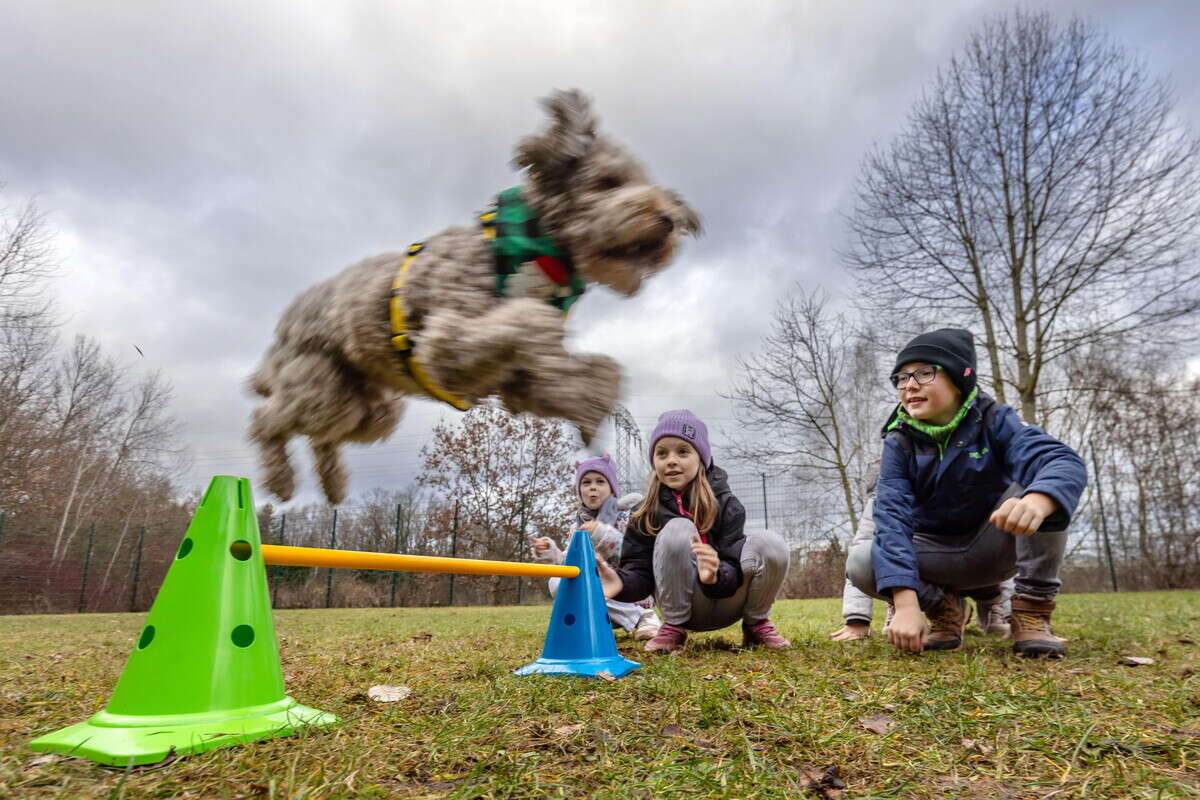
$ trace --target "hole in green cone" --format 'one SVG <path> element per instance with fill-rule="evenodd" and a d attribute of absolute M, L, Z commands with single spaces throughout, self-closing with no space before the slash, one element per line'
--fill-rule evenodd
<path fill-rule="evenodd" d="M 189 538 L 185 538 L 180 545 L 176 558 L 181 559 L 187 556 L 191 551 L 193 547 L 193 541 Z"/>
<path fill-rule="evenodd" d="M 244 540 L 237 540 L 230 545 L 230 553 L 236 559 L 242 561 L 248 560 L 252 554 L 252 549 L 250 543 Z"/>
<path fill-rule="evenodd" d="M 155 628 L 148 624 L 144 629 L 139 639 L 137 646 L 139 650 L 144 649 L 153 641 L 155 634 Z"/>
<path fill-rule="evenodd" d="M 248 625 L 240 625 L 233 629 L 231 637 L 234 644 L 240 647 L 247 647 L 253 643 L 255 637 L 253 628 Z"/>
<path fill-rule="evenodd" d="M 575 616 L 572 614 L 566 614 L 563 620 L 565 624 L 569 626 L 574 624 L 576 620 Z"/>

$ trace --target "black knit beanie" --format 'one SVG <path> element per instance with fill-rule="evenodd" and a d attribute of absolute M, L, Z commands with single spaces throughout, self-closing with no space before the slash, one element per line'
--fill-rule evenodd
<path fill-rule="evenodd" d="M 965 329 L 944 328 L 919 335 L 910 341 L 898 354 L 893 372 L 897 372 L 903 365 L 913 362 L 923 362 L 938 365 L 945 369 L 950 380 L 966 397 L 976 385 L 976 353 L 972 334 Z"/>

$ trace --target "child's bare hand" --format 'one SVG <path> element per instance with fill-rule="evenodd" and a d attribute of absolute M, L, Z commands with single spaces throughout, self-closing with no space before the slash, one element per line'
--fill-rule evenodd
<path fill-rule="evenodd" d="M 593 519 L 586 522 L 579 526 L 578 527 L 579 530 L 583 530 L 589 533 L 589 534 L 593 532 L 598 524 L 596 520 Z"/>
<path fill-rule="evenodd" d="M 865 639 L 870 636 L 870 626 L 865 624 L 857 623 L 846 623 L 839 629 L 829 634 L 829 637 L 835 641 L 856 641 Z"/>
<path fill-rule="evenodd" d="M 695 534 L 692 541 L 692 552 L 696 557 L 698 574 L 701 583 L 708 585 L 714 584 L 717 579 L 717 573 L 719 566 L 719 560 L 716 550 L 709 545 L 702 542 L 698 534 Z"/>
<path fill-rule="evenodd" d="M 1037 532 L 1046 518 L 1058 509 L 1057 503 L 1050 496 L 1036 492 L 1032 492 L 1020 498 L 1009 498 L 991 514 L 989 521 L 1000 529 L 1015 535 L 1030 535 Z"/>
<path fill-rule="evenodd" d="M 611 599 L 617 595 L 623 588 L 623 581 L 617 572 L 603 559 L 597 555 L 596 562 L 604 595 L 607 599 Z"/>
<path fill-rule="evenodd" d="M 915 605 L 910 608 L 902 608 L 898 606 L 889 626 L 888 633 L 889 642 L 899 649 L 912 653 L 922 653 L 927 636 L 926 622 L 923 613 Z"/>

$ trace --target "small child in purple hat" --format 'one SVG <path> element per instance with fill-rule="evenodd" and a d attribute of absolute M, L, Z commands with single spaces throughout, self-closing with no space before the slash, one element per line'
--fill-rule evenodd
<path fill-rule="evenodd" d="M 662 413 L 650 439 L 651 474 L 646 497 L 631 515 L 617 570 L 598 560 L 598 566 L 606 598 L 632 600 L 653 593 L 664 621 L 657 634 L 645 644 L 648 652 L 668 653 L 684 647 L 689 631 L 717 630 L 741 619 L 743 626 L 743 645 L 782 649 L 791 646 L 769 620 L 770 609 L 787 573 L 789 552 L 780 535 L 766 531 L 744 534 L 745 509 L 729 489 L 727 474 L 713 463 L 706 425 L 688 409 Z"/>
<path fill-rule="evenodd" d="M 573 530 L 586 530 L 599 560 L 615 560 L 621 547 L 631 508 L 641 502 L 642 495 L 635 493 L 618 498 L 619 486 L 615 464 L 606 453 L 577 463 L 575 474 L 575 490 L 580 501 Z M 659 620 L 653 609 L 653 603 L 648 591 L 636 603 L 608 599 L 607 608 L 610 622 L 630 633 L 639 641 L 651 640 L 659 631 Z M 557 564 L 564 563 L 564 553 L 549 537 L 533 539 L 532 547 L 537 560 Z M 551 596 L 555 595 L 560 578 L 550 578 L 549 585 Z"/>

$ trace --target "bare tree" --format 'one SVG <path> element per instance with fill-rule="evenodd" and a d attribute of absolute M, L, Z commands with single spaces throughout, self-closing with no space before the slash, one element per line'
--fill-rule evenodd
<path fill-rule="evenodd" d="M 816 490 L 805 508 L 823 507 L 820 495 L 833 491 L 839 496 L 837 526 L 852 536 L 866 495 L 868 473 L 879 452 L 879 431 L 887 412 L 889 396 L 869 341 L 844 313 L 834 312 L 827 292 L 796 287 L 795 294 L 778 302 L 771 329 L 754 355 L 739 359 L 739 375 L 728 397 L 734 401 L 734 415 L 741 429 L 733 437 L 732 453 L 737 459 L 794 471 Z"/>
<path fill-rule="evenodd" d="M 1041 422 L 1040 391 L 1043 374 L 1051 364 L 1085 345 L 1128 337 L 1165 342 L 1196 336 L 1190 325 L 1200 307 L 1200 273 L 1194 260 L 1200 201 L 1197 144 L 1174 118 L 1172 94 L 1164 82 L 1147 76 L 1144 63 L 1079 19 L 1058 25 L 1048 14 L 1020 12 L 985 23 L 935 79 L 915 105 L 905 127 L 887 149 L 876 149 L 866 159 L 850 224 L 854 237 L 844 259 L 857 270 L 863 301 L 876 319 L 888 313 L 901 331 L 914 314 L 981 329 L 995 394 L 1003 402 L 1011 386 L 1026 421 Z"/>
<path fill-rule="evenodd" d="M 1087 510 L 1098 552 L 1108 563 L 1113 584 L 1117 582 L 1116 556 L 1120 554 L 1128 588 L 1180 588 L 1200 585 L 1200 454 L 1195 445 L 1200 439 L 1200 378 L 1189 377 L 1162 350 L 1097 348 L 1072 360 L 1073 415 L 1092 419 L 1085 452 L 1093 471 L 1090 493 L 1096 497 Z"/>
<path fill-rule="evenodd" d="M 48 326 L 54 324 L 50 314 L 51 303 L 46 297 L 46 280 L 58 273 L 58 264 L 52 241 L 52 233 L 46 224 L 44 214 L 30 201 L 20 209 L 0 208 L 0 326 Z"/>
<path fill-rule="evenodd" d="M 575 444 L 561 423 L 525 415 L 514 416 L 496 407 L 482 404 L 463 415 L 457 425 L 440 424 L 434 428 L 434 441 L 421 451 L 425 463 L 417 482 L 441 496 L 443 507 L 440 512 L 431 511 L 430 519 L 440 519 L 446 529 L 448 511 L 457 501 L 459 508 L 458 556 L 470 554 L 488 558 L 517 559 L 527 556 L 527 540 L 530 535 L 561 530 L 572 503 L 572 454 Z"/>

